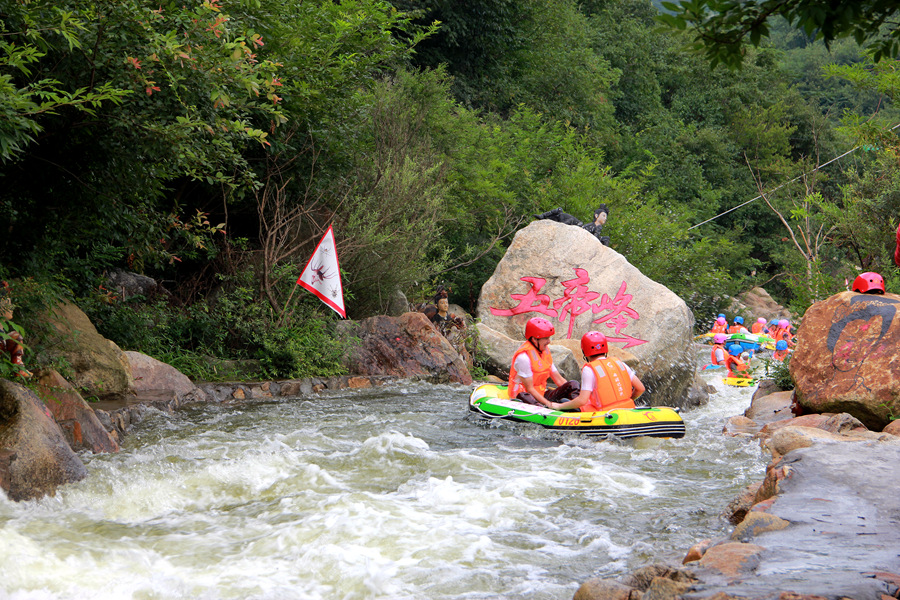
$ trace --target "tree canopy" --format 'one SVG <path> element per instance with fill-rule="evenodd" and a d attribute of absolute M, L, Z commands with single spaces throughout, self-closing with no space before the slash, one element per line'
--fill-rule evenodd
<path fill-rule="evenodd" d="M 896 56 L 900 50 L 899 3 L 894 0 L 857 0 L 850 2 L 835 2 L 828 0 L 681 0 L 677 2 L 661 2 L 662 6 L 669 12 L 660 15 L 659 20 L 681 31 L 689 27 L 694 38 L 694 48 L 703 52 L 713 67 L 720 63 L 732 67 L 738 67 L 743 61 L 745 43 L 758 47 L 763 39 L 770 36 L 773 20 L 781 16 L 809 37 L 822 40 L 827 48 L 836 40 L 845 37 L 853 38 L 859 45 L 868 44 L 875 61 Z"/>

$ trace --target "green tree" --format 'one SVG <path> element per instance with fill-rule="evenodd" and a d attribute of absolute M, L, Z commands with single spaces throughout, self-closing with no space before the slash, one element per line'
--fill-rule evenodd
<path fill-rule="evenodd" d="M 742 63 L 746 41 L 756 47 L 771 34 L 771 20 L 782 17 L 809 36 L 821 39 L 828 45 L 838 38 L 851 37 L 860 45 L 868 43 L 875 61 L 896 56 L 900 47 L 900 31 L 894 27 L 899 6 L 895 0 L 858 0 L 851 2 L 832 2 L 828 0 L 751 0 L 740 2 L 729 0 L 681 0 L 677 2 L 662 2 L 662 7 L 670 13 L 660 15 L 659 19 L 671 27 L 683 30 L 689 27 L 694 38 L 693 48 L 703 53 L 713 67 L 720 63 L 730 67 L 738 67 Z"/>

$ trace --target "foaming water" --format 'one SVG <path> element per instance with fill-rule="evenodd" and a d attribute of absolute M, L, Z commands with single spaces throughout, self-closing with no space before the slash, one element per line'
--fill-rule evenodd
<path fill-rule="evenodd" d="M 570 598 L 580 582 L 594 576 L 612 577 L 649 561 L 679 558 L 698 539 L 722 535 L 729 529 L 721 513 L 728 501 L 764 472 L 764 461 L 757 444 L 720 435 L 724 419 L 746 409 L 753 388 L 728 388 L 712 373 L 703 376 L 720 390 L 705 407 L 684 412 L 688 435 L 682 440 L 637 439 L 625 442 L 568 437 L 521 424 L 479 420 L 465 411 L 469 388 L 406 383 L 373 390 L 338 393 L 328 397 L 232 406 L 197 406 L 173 416 L 153 414 L 140 424 L 117 455 L 84 456 L 90 475 L 85 481 L 61 488 L 56 497 L 18 504 L 0 498 L 0 597 L 16 599 L 86 598 L 101 599 L 343 599 Z"/>

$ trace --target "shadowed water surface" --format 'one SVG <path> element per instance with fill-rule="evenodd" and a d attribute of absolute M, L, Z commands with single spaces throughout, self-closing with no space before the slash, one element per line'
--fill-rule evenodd
<path fill-rule="evenodd" d="M 54 498 L 16 504 L 0 497 L 0 597 L 16 599 L 231 599 L 570 599 L 579 583 L 593 576 L 612 577 L 653 560 L 680 560 L 686 549 L 698 539 L 720 536 L 730 529 L 720 512 L 748 484 L 761 479 L 766 461 L 756 443 L 721 436 L 724 419 L 747 408 L 753 388 L 726 388 L 709 373 L 706 378 L 721 390 L 705 407 L 684 412 L 688 432 L 684 439 L 611 441 L 562 436 L 531 426 L 480 420 L 465 410 L 469 388 L 402 383 L 375 390 L 341 392 L 326 397 L 230 406 L 196 406 L 173 415 L 153 414 L 140 424 L 117 455 L 83 456 L 91 475 L 85 481 L 62 488 Z"/>

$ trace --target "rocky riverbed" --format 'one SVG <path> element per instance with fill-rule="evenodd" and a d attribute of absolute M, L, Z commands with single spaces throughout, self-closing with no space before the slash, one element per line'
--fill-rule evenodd
<path fill-rule="evenodd" d="M 878 600 L 900 597 L 900 494 L 896 493 L 900 459 L 900 422 L 893 422 L 882 432 L 871 432 L 849 414 L 806 415 L 794 418 L 790 412 L 791 392 L 768 394 L 765 385 L 745 414 L 735 417 L 725 426 L 725 434 L 754 437 L 772 454 L 764 480 L 749 488 L 725 510 L 735 527 L 728 538 L 701 541 L 685 552 L 683 565 L 649 565 L 618 580 L 596 579 L 585 582 L 575 595 L 575 600 L 662 600 L 713 598 L 720 600 L 734 598 L 765 600 L 833 599 Z"/>

